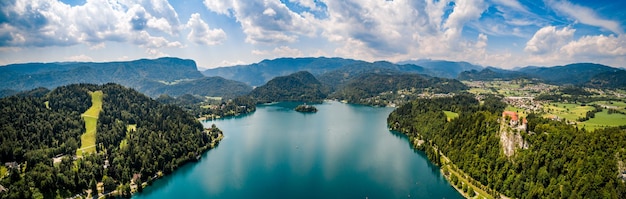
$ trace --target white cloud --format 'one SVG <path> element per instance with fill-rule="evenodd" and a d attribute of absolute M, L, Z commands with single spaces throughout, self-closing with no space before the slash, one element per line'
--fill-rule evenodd
<path fill-rule="evenodd" d="M 130 42 L 145 48 L 182 47 L 181 42 L 172 42 L 161 36 L 152 36 L 156 34 L 176 35 L 180 26 L 177 14 L 171 5 L 165 0 L 136 0 L 122 1 L 88 0 L 81 6 L 71 6 L 56 0 L 16 0 L 7 3 L 1 11 L 3 15 L 12 17 L 7 21 L 0 23 L 0 45 L 5 46 L 42 47 L 55 46 L 68 46 L 80 44 L 86 44 L 95 50 L 104 47 L 104 42 Z"/>
<path fill-rule="evenodd" d="M 201 45 L 215 45 L 219 44 L 226 39 L 226 33 L 221 29 L 210 29 L 207 23 L 202 20 L 200 14 L 194 12 L 191 16 L 186 26 L 191 30 L 188 35 L 187 39 Z"/>
<path fill-rule="evenodd" d="M 494 2 L 494 3 L 506 6 L 507 7 L 509 7 L 519 11 L 528 12 L 526 8 L 519 3 L 519 1 L 515 0 L 493 0 Z"/>
<path fill-rule="evenodd" d="M 454 39 L 459 38 L 464 26 L 468 21 L 478 19 L 486 8 L 486 6 L 482 0 L 460 0 L 462 1 L 457 1 L 453 11 L 448 18 L 444 26 L 447 29 L 444 34 L 447 38 Z"/>
<path fill-rule="evenodd" d="M 595 36 L 586 36 L 582 37 L 575 41 L 572 41 L 562 47 L 561 50 L 570 57 L 615 57 L 619 56 L 623 57 L 626 56 L 626 36 L 624 35 L 616 36 L 612 35 L 608 36 L 600 35 Z"/>
<path fill-rule="evenodd" d="M 547 26 L 537 31 L 532 38 L 528 41 L 524 50 L 529 53 L 535 55 L 541 55 L 551 53 L 559 50 L 560 46 L 564 45 L 568 42 L 572 40 L 575 29 L 565 27 L 559 30 L 552 26 Z"/>
<path fill-rule="evenodd" d="M 86 55 L 82 54 L 81 55 L 77 55 L 68 57 L 65 58 L 66 61 L 70 61 L 85 62 L 93 62 L 94 60 L 94 59 Z"/>
<path fill-rule="evenodd" d="M 555 10 L 560 13 L 568 16 L 575 19 L 581 23 L 589 25 L 603 28 L 613 32 L 617 34 L 623 34 L 623 30 L 619 23 L 619 22 L 603 19 L 596 14 L 595 11 L 589 8 L 573 4 L 567 1 L 563 0 L 548 0 L 547 4 Z"/>
<path fill-rule="evenodd" d="M 271 51 L 263 50 L 254 50 L 253 49 L 252 54 L 257 55 L 270 56 L 275 58 L 280 57 L 302 57 L 303 53 L 298 49 L 291 48 L 287 46 L 280 46 L 275 48 Z"/>
<path fill-rule="evenodd" d="M 612 35 L 607 36 L 603 35 L 589 35 L 574 39 L 573 35 L 576 30 L 571 28 L 566 28 L 558 29 L 552 26 L 547 26 L 537 31 L 533 37 L 526 44 L 525 51 L 529 53 L 527 56 L 519 56 L 519 62 L 524 63 L 542 65 L 560 65 L 565 63 L 584 62 L 589 62 L 600 63 L 619 67 L 623 67 L 626 60 L 626 36 L 622 35 L 618 36 Z"/>
<path fill-rule="evenodd" d="M 238 21 L 247 37 L 245 41 L 252 44 L 273 44 L 297 41 L 299 37 L 303 35 L 308 36 L 313 36 L 317 31 L 317 26 L 314 21 L 317 20 L 309 13 L 305 13 L 299 14 L 292 11 L 283 3 L 278 0 L 255 0 L 251 1 L 247 0 L 205 0 L 204 3 L 210 11 L 229 16 L 233 16 Z"/>

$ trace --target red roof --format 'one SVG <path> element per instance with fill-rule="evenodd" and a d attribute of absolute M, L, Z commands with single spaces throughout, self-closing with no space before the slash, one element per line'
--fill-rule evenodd
<path fill-rule="evenodd" d="M 518 121 L 519 121 L 518 114 L 516 112 L 510 111 L 505 111 L 502 113 L 502 117 L 506 117 L 507 116 L 511 117 L 511 120 Z"/>

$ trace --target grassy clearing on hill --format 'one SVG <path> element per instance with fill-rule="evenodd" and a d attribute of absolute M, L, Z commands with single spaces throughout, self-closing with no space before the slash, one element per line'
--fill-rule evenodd
<path fill-rule="evenodd" d="M 137 130 L 137 125 L 135 124 L 131 124 L 127 125 L 127 130 L 126 134 L 125 139 L 123 139 L 120 143 L 120 148 L 124 148 L 126 147 L 128 143 L 128 139 L 131 133 Z"/>
<path fill-rule="evenodd" d="M 447 118 L 447 121 L 451 121 L 453 119 L 458 117 L 459 115 L 460 114 L 450 111 L 444 111 L 445 114 Z"/>
<path fill-rule="evenodd" d="M 92 105 L 82 116 L 85 122 L 86 131 L 81 137 L 81 146 L 76 152 L 76 154 L 79 158 L 84 153 L 93 153 L 97 151 L 95 147 L 96 143 L 96 131 L 98 116 L 102 108 L 102 98 L 103 92 L 101 91 L 90 92 L 92 100 Z"/>

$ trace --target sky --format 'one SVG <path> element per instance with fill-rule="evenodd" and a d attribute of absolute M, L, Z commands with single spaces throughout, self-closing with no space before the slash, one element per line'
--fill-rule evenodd
<path fill-rule="evenodd" d="M 581 62 L 599 63 L 615 67 L 626 68 L 626 1 L 619 0 L 378 0 L 138 0 L 0 0 L 0 65 L 30 62 L 93 61 L 95 62 L 121 61 L 169 56 L 195 60 L 200 69 L 255 63 L 265 59 L 284 57 L 340 57 L 371 61 L 385 60 L 393 62 L 422 59 L 465 61 L 485 66 L 508 68 L 528 66 L 550 66 Z"/>

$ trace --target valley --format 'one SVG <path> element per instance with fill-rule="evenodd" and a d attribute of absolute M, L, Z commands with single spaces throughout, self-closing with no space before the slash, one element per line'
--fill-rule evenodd
<path fill-rule="evenodd" d="M 249 65 L 242 65 L 198 71 L 194 61 L 174 58 L 103 63 L 39 64 L 18 64 L 0 67 L 0 71 L 13 74 L 12 78 L 2 80 L 2 112 L 0 158 L 6 165 L 1 167 L 0 185 L 9 189 L 1 196 L 10 198 L 37 197 L 103 196 L 107 194 L 130 197 L 166 174 L 180 175 L 174 172 L 185 163 L 199 161 L 208 168 L 213 167 L 200 159 L 231 133 L 209 125 L 248 120 L 258 114 L 273 115 L 292 112 L 301 103 L 313 104 L 320 109 L 319 113 L 291 115 L 303 119 L 327 117 L 328 106 L 355 111 L 370 110 L 350 107 L 380 107 L 374 110 L 388 110 L 386 124 L 391 131 L 377 130 L 388 136 L 400 136 L 403 143 L 420 150 L 438 171 L 427 175 L 443 175 L 447 182 L 466 197 L 587 197 L 595 195 L 618 197 L 626 194 L 624 179 L 616 177 L 622 170 L 626 145 L 620 137 L 626 132 L 626 87 L 619 82 L 624 70 L 601 65 L 581 63 L 547 68 L 528 67 L 513 71 L 476 66 L 468 63 L 433 60 L 393 63 L 382 61 L 374 62 L 337 58 L 280 58 Z M 357 121 L 349 120 L 359 115 L 351 115 L 346 120 L 346 128 L 356 128 Z M 291 138 L 278 145 L 298 142 L 299 138 Z M 332 125 L 318 131 L 344 128 Z M 305 148 L 307 143 L 299 143 L 295 149 Z M 312 108 L 299 110 L 306 112 L 318 111 Z M 68 74 L 84 74 L 70 79 Z M 376 120 L 385 120 L 377 113 Z M 333 144 L 319 147 L 339 147 Z M 597 183 L 590 189 L 588 183 Z M 558 77 L 544 74 L 557 73 Z"/>

